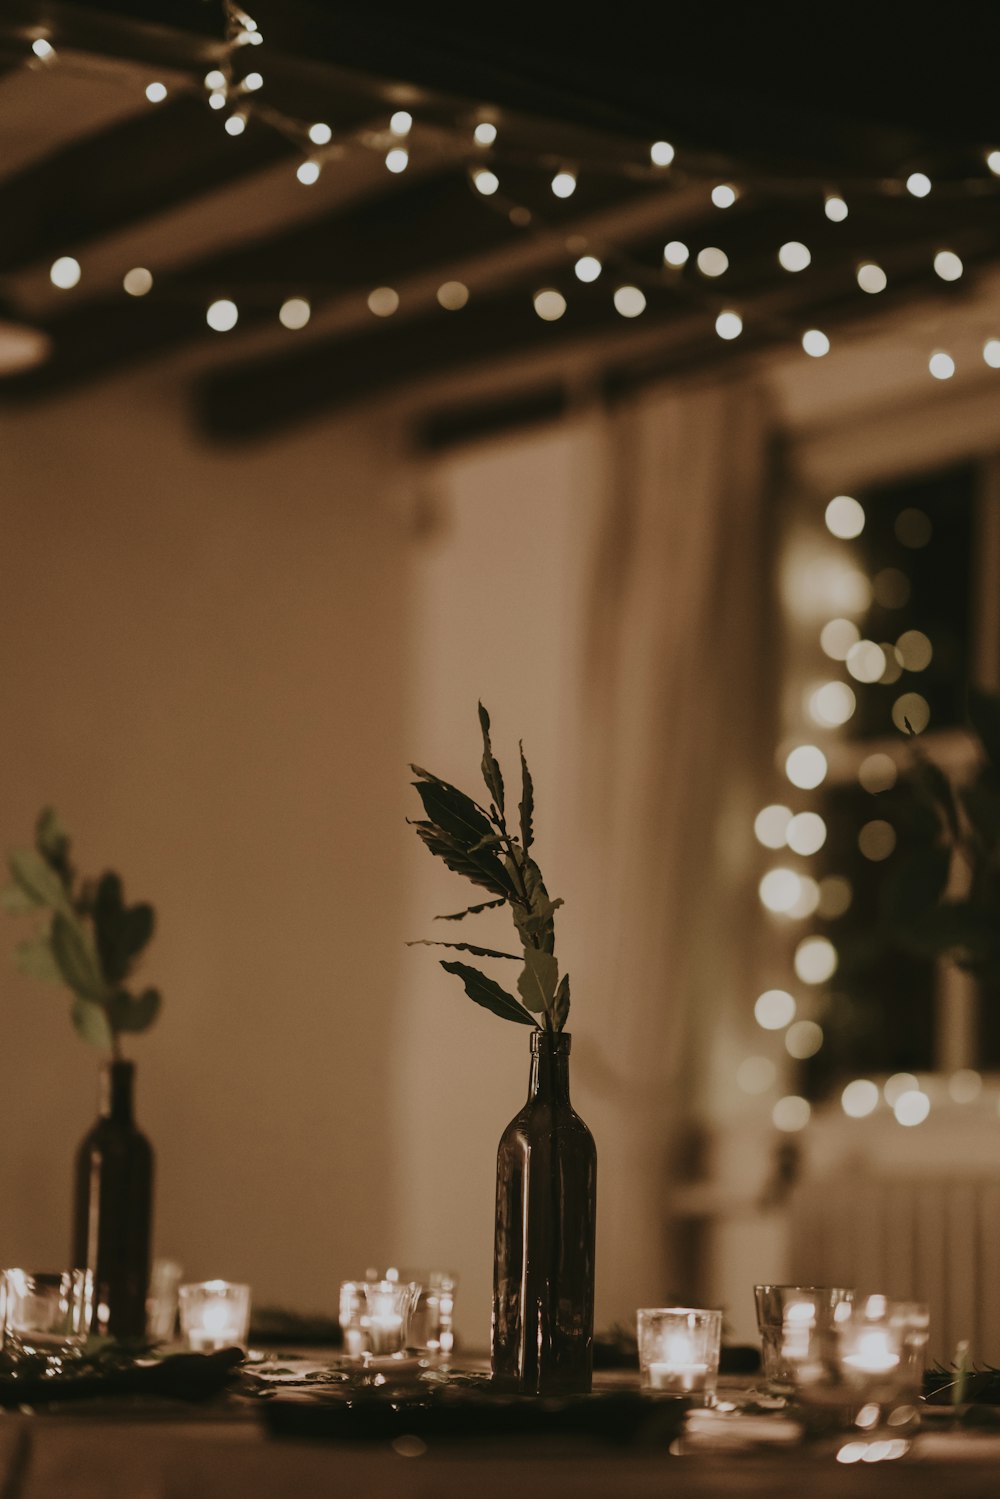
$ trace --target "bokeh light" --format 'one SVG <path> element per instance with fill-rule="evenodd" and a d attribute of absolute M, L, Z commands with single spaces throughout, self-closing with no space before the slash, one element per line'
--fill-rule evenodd
<path fill-rule="evenodd" d="M 861 534 L 865 524 L 865 512 L 860 503 L 852 497 L 845 495 L 839 495 L 830 500 L 825 511 L 825 524 L 830 533 L 840 539 L 852 539 Z"/>
<path fill-rule="evenodd" d="M 557 289 L 547 288 L 539 291 L 535 294 L 533 300 L 534 309 L 540 320 L 552 322 L 561 319 L 567 310 L 566 298 Z"/>
<path fill-rule="evenodd" d="M 943 351 L 935 351 L 931 356 L 928 363 L 929 371 L 934 378 L 940 380 L 947 380 L 954 376 L 956 369 L 955 361 L 951 355 Z"/>
<path fill-rule="evenodd" d="M 384 286 L 373 289 L 367 299 L 368 308 L 376 317 L 387 317 L 393 315 L 398 309 L 400 302 L 399 295 L 394 288 Z"/>
<path fill-rule="evenodd" d="M 916 1126 L 926 1120 L 930 1112 L 931 1102 L 927 1094 L 918 1090 L 911 1090 L 901 1094 L 894 1105 L 893 1112 L 898 1123 L 908 1127 Z"/>
<path fill-rule="evenodd" d="M 835 947 L 828 938 L 821 936 L 810 936 L 802 940 L 795 949 L 794 958 L 794 968 L 797 976 L 802 982 L 810 984 L 822 984 L 831 978 L 837 968 L 838 956 Z"/>
<path fill-rule="evenodd" d="M 776 1102 L 772 1111 L 772 1120 L 775 1127 L 783 1132 L 791 1133 L 801 1131 L 808 1125 L 811 1115 L 811 1106 L 804 1097 L 789 1094 Z"/>
<path fill-rule="evenodd" d="M 666 264 L 675 268 L 681 267 L 688 262 L 690 254 L 688 246 L 679 240 L 673 240 L 664 245 L 663 257 Z"/>
<path fill-rule="evenodd" d="M 801 919 L 806 918 L 814 914 L 818 908 L 820 895 L 818 882 L 810 876 L 802 874 L 798 876 L 800 888 L 799 896 L 786 914 L 793 919 Z"/>
<path fill-rule="evenodd" d="M 932 186 L 930 178 L 924 172 L 913 172 L 907 178 L 905 183 L 908 192 L 913 196 L 919 198 L 925 197 L 930 193 Z"/>
<path fill-rule="evenodd" d="M 670 166 L 675 157 L 675 150 L 672 144 L 666 141 L 660 140 L 653 143 L 650 148 L 650 157 L 653 164 L 662 167 Z"/>
<path fill-rule="evenodd" d="M 50 267 L 49 277 L 52 285 L 62 290 L 69 290 L 76 286 L 81 278 L 81 264 L 72 256 L 63 256 L 56 259 Z"/>
<path fill-rule="evenodd" d="M 858 681 L 864 683 L 873 683 L 878 681 L 884 672 L 886 664 L 886 657 L 882 647 L 873 641 L 862 639 L 850 648 L 846 660 L 847 671 Z"/>
<path fill-rule="evenodd" d="M 920 630 L 909 630 L 900 635 L 896 642 L 895 648 L 902 666 L 909 671 L 918 672 L 927 668 L 933 657 L 933 648 L 930 639 Z"/>
<path fill-rule="evenodd" d="M 783 244 L 778 251 L 778 260 L 782 268 L 791 273 L 799 272 L 807 268 L 811 262 L 811 253 L 803 243 L 796 241 L 790 241 Z"/>
<path fill-rule="evenodd" d="M 759 882 L 759 894 L 762 904 L 769 910 L 775 913 L 787 913 L 795 904 L 801 893 L 801 883 L 799 875 L 793 870 L 783 867 L 778 867 L 767 872 Z"/>
<path fill-rule="evenodd" d="M 140 297 L 149 293 L 153 285 L 153 275 L 146 267 L 134 267 L 127 272 L 123 278 L 123 288 L 128 295 L 135 297 Z"/>
<path fill-rule="evenodd" d="M 881 862 L 891 855 L 896 845 L 896 833 L 891 824 L 883 819 L 873 819 L 864 824 L 858 833 L 858 847 L 864 857 L 873 862 Z"/>
<path fill-rule="evenodd" d="M 812 811 L 805 811 L 794 816 L 788 825 L 786 837 L 789 848 L 795 853 L 804 857 L 811 856 L 820 850 L 826 841 L 827 833 L 826 823 L 820 815 Z"/>
<path fill-rule="evenodd" d="M 584 255 L 577 260 L 574 267 L 575 274 L 582 283 L 592 283 L 600 276 L 602 269 L 602 262 L 593 255 Z"/>
<path fill-rule="evenodd" d="M 964 268 L 961 258 L 955 252 L 944 250 L 937 253 L 934 258 L 934 270 L 941 279 L 950 282 L 957 280 L 962 276 Z"/>
<path fill-rule="evenodd" d="M 556 173 L 551 182 L 551 190 L 554 195 L 561 199 L 569 198 L 575 192 L 577 184 L 576 176 L 571 172 L 565 170 Z"/>
<path fill-rule="evenodd" d="M 321 174 L 321 168 L 319 163 L 312 160 L 306 160 L 297 167 L 296 174 L 297 180 L 304 185 L 312 185 L 317 182 Z"/>
<path fill-rule="evenodd" d="M 824 332 L 818 329 L 809 329 L 803 334 L 801 342 L 805 353 L 811 357 L 816 358 L 824 357 L 830 350 L 830 339 Z"/>
<path fill-rule="evenodd" d="M 856 710 L 856 696 L 848 684 L 838 681 L 831 681 L 814 690 L 809 697 L 809 713 L 815 722 L 825 727 L 838 727 L 847 722 Z"/>
<path fill-rule="evenodd" d="M 837 195 L 828 195 L 825 200 L 824 211 L 827 218 L 833 222 L 843 222 L 848 216 L 848 206 L 843 198 Z"/>
<path fill-rule="evenodd" d="M 495 123 L 483 121 L 476 125 L 473 134 L 475 144 L 485 147 L 491 146 L 496 140 L 498 131 Z"/>
<path fill-rule="evenodd" d="M 771 849 L 777 849 L 785 846 L 787 831 L 792 815 L 790 808 L 780 804 L 770 804 L 758 813 L 754 823 L 754 830 L 758 841 L 764 846 Z"/>
<path fill-rule="evenodd" d="M 711 190 L 711 200 L 716 208 L 725 209 L 734 205 L 738 196 L 737 190 L 730 184 L 719 184 Z"/>
<path fill-rule="evenodd" d="M 814 789 L 822 783 L 827 773 L 827 760 L 822 751 L 814 745 L 801 745 L 790 752 L 785 761 L 785 772 L 790 782 L 798 788 L 807 790 Z"/>
<path fill-rule="evenodd" d="M 858 770 L 858 779 L 863 789 L 874 795 L 890 789 L 895 785 L 898 773 L 896 763 L 889 755 L 882 752 L 876 752 L 866 757 L 861 763 Z"/>
<path fill-rule="evenodd" d="M 845 1114 L 852 1118 L 862 1118 L 872 1114 L 879 1104 L 879 1089 L 873 1081 L 866 1079 L 856 1079 L 846 1085 L 841 1094 L 841 1106 Z"/>
<path fill-rule="evenodd" d="M 857 283 L 862 290 L 870 294 L 877 294 L 885 290 L 887 283 L 887 277 L 885 272 L 877 263 L 867 262 L 859 265 L 856 274 Z"/>
<path fill-rule="evenodd" d="M 485 168 L 480 168 L 473 172 L 472 180 L 476 190 L 485 196 L 492 196 L 498 191 L 500 184 L 496 174 Z"/>
<path fill-rule="evenodd" d="M 292 297 L 282 303 L 278 314 L 281 325 L 287 329 L 293 331 L 300 330 L 308 324 L 311 314 L 311 307 L 309 301 L 300 297 Z"/>
<path fill-rule="evenodd" d="M 637 317 L 646 309 L 646 298 L 641 289 L 633 285 L 624 285 L 615 290 L 613 300 L 616 311 L 622 316 L 629 319 Z"/>
<path fill-rule="evenodd" d="M 894 703 L 892 709 L 892 720 L 899 732 L 907 732 L 907 722 L 915 735 L 925 731 L 930 721 L 930 708 L 925 698 L 917 693 L 904 693 Z"/>
<path fill-rule="evenodd" d="M 908 1091 L 919 1090 L 919 1079 L 913 1074 L 906 1072 L 892 1074 L 883 1085 L 883 1095 L 887 1103 L 893 1108 L 901 1096 Z"/>
<path fill-rule="evenodd" d="M 844 618 L 837 618 L 827 622 L 822 629 L 820 639 L 821 648 L 828 657 L 835 660 L 844 661 L 853 645 L 857 643 L 860 637 L 860 632 L 856 624 Z"/>
<path fill-rule="evenodd" d="M 238 309 L 235 303 L 228 299 L 219 299 L 210 304 L 206 313 L 206 321 L 209 327 L 218 332 L 229 332 L 236 326 L 238 319 Z"/>
<path fill-rule="evenodd" d="M 719 247 L 704 247 L 698 254 L 696 260 L 697 268 L 703 275 L 714 278 L 723 275 L 728 268 L 729 264 L 728 256 Z"/>
<path fill-rule="evenodd" d="M 834 919 L 842 915 L 849 909 L 852 902 L 853 893 L 850 881 L 843 876 L 831 875 L 820 880 L 818 910 L 819 914 L 828 919 Z"/>
<path fill-rule="evenodd" d="M 785 1047 L 790 1056 L 798 1060 L 805 1060 L 817 1054 L 822 1047 L 824 1039 L 822 1028 L 815 1022 L 810 1020 L 803 1020 L 792 1023 L 785 1035 Z"/>
<path fill-rule="evenodd" d="M 983 358 L 987 365 L 995 369 L 1000 369 L 1000 339 L 992 338 L 986 341 L 983 346 Z"/>
<path fill-rule="evenodd" d="M 959 1104 L 971 1104 L 980 1096 L 983 1086 L 983 1080 L 979 1072 L 968 1068 L 963 1068 L 955 1071 L 948 1080 L 948 1091 L 952 1100 Z"/>
<path fill-rule="evenodd" d="M 764 1030 L 782 1030 L 794 1020 L 796 1012 L 796 1003 L 791 994 L 784 990 L 772 989 L 761 994 L 755 1002 L 754 1013 L 757 1022 Z"/>
<path fill-rule="evenodd" d="M 148 101 L 155 104 L 162 102 L 167 98 L 168 92 L 167 88 L 161 81 L 155 81 L 147 85 L 145 91 L 145 95 Z"/>
<path fill-rule="evenodd" d="M 396 147 L 389 150 L 385 157 L 385 166 L 392 173 L 397 175 L 406 170 L 409 160 L 409 154 L 407 149 L 402 147 Z M 480 192 L 486 193 L 490 190 L 479 179 L 493 175 L 481 172 L 476 174 L 475 179 L 476 185 Z"/>
<path fill-rule="evenodd" d="M 309 127 L 308 134 L 309 139 L 314 145 L 324 146 L 330 143 L 332 139 L 332 130 L 328 123 L 322 122 L 316 122 Z"/>
<path fill-rule="evenodd" d="M 716 331 L 719 337 L 725 340 L 732 340 L 738 337 L 742 331 L 743 327 L 742 319 L 739 314 L 732 310 L 725 310 L 718 315 L 715 322 Z"/>

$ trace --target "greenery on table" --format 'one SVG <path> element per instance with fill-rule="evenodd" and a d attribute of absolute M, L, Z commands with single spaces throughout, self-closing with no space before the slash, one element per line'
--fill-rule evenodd
<path fill-rule="evenodd" d="M 923 957 L 945 957 L 985 982 L 1000 983 L 1000 695 L 969 689 L 968 715 L 983 754 L 972 780 L 958 784 L 926 755 L 913 735 L 914 787 L 927 813 L 922 841 L 907 854 L 885 886 L 885 910 L 897 935 L 908 949 Z"/>
<path fill-rule="evenodd" d="M 16 963 L 24 973 L 41 980 L 67 986 L 73 995 L 71 1022 L 84 1040 L 121 1057 L 121 1033 L 145 1031 L 158 1016 L 162 997 L 154 987 L 135 992 L 126 985 L 154 933 L 154 908 L 146 902 L 127 907 L 120 876 L 109 870 L 95 880 L 79 879 L 70 859 L 71 842 L 52 807 L 44 809 L 36 821 L 34 847 L 13 852 L 8 860 L 13 882 L 0 893 L 0 903 L 10 914 L 44 916 L 43 924 L 16 948 Z"/>
<path fill-rule="evenodd" d="M 539 866 L 530 853 L 534 840 L 534 785 L 520 744 L 521 793 L 516 831 L 508 826 L 505 782 L 491 745 L 489 714 L 480 702 L 478 712 L 483 741 L 482 776 L 489 795 L 485 805 L 420 766 L 410 766 L 417 778 L 414 784 L 426 816 L 413 824 L 424 845 L 453 871 L 489 893 L 489 899 L 436 919 L 456 922 L 490 909 L 508 907 L 521 950 L 518 954 L 467 943 L 424 940 L 424 945 L 443 947 L 489 959 L 508 960 L 522 965 L 515 996 L 476 967 L 460 960 L 441 960 L 441 967 L 459 977 L 469 998 L 502 1018 L 557 1033 L 565 1027 L 570 1005 L 569 974 L 560 975 L 554 951 L 554 914 L 563 901 L 549 897 Z"/>

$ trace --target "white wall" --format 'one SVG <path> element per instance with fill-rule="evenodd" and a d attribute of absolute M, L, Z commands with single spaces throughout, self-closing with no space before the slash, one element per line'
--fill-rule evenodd
<path fill-rule="evenodd" d="M 388 479 L 386 433 L 345 420 L 234 453 L 207 449 L 191 436 L 180 383 L 163 374 L 130 378 L 46 407 L 0 411 L 0 850 L 29 842 L 37 809 L 51 801 L 72 833 L 81 870 L 119 869 L 129 898 L 153 901 L 160 924 L 141 977 L 164 990 L 164 1014 L 153 1032 L 137 1039 L 139 1117 L 158 1153 L 156 1252 L 177 1257 L 190 1275 L 248 1279 L 260 1301 L 334 1312 L 336 1282 L 392 1245 L 396 1159 L 390 1134 L 390 1039 L 401 924 L 405 789 L 401 750 L 408 533 Z M 4 1108 L 0 1152 L 0 1262 L 56 1267 L 68 1259 L 71 1154 L 94 1115 L 97 1055 L 71 1032 L 64 993 L 16 974 L 11 956 L 26 919 L 0 919 L 0 1003 Z"/>

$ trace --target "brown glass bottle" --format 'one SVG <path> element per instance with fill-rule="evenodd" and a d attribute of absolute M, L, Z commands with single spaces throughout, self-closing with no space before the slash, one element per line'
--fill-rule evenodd
<path fill-rule="evenodd" d="M 146 1330 L 146 1305 L 150 1268 L 153 1173 L 153 1151 L 135 1124 L 133 1114 L 134 1063 L 123 1061 L 103 1063 L 100 1076 L 99 1118 L 82 1142 L 76 1157 L 73 1265 L 94 1271 L 94 1300 L 93 1331 L 119 1338 L 142 1338 Z"/>
<path fill-rule="evenodd" d="M 592 1379 L 596 1202 L 596 1150 L 590 1131 L 571 1106 L 569 1092 L 570 1035 L 537 1030 L 531 1035 L 531 1066 L 528 1101 L 504 1131 L 498 1148 L 492 1342 L 493 1379 L 498 1387 L 524 1394 L 589 1393 Z"/>

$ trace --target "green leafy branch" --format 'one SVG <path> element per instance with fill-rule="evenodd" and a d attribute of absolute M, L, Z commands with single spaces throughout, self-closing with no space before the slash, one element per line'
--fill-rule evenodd
<path fill-rule="evenodd" d="M 424 845 L 453 871 L 489 892 L 492 898 L 436 919 L 455 922 L 505 904 L 510 910 L 522 953 L 514 954 L 461 942 L 423 940 L 422 944 L 459 950 L 483 957 L 521 962 L 516 997 L 480 970 L 459 960 L 441 960 L 441 967 L 460 978 L 468 998 L 505 1019 L 553 1031 L 563 1030 L 570 1010 L 569 975 L 560 975 L 554 951 L 554 914 L 563 901 L 549 897 L 539 866 L 529 852 L 534 842 L 534 785 L 520 745 L 521 789 L 516 833 L 508 826 L 504 778 L 492 749 L 489 714 L 480 702 L 478 710 L 483 743 L 481 771 L 489 797 L 486 806 L 420 766 L 411 765 L 425 817 L 412 824 Z"/>
<path fill-rule="evenodd" d="M 153 935 L 155 921 L 153 908 L 147 902 L 126 907 L 121 878 L 109 870 L 95 882 L 79 881 L 70 860 L 70 841 L 52 808 L 45 808 L 36 822 L 34 848 L 13 852 L 8 861 L 13 882 L 0 893 L 0 906 L 15 915 L 48 913 L 43 926 L 17 946 L 15 957 L 19 969 L 34 978 L 67 986 L 74 995 L 70 1018 L 83 1040 L 121 1056 L 120 1034 L 145 1031 L 156 1019 L 162 1001 L 158 990 L 149 987 L 135 994 L 125 984 Z"/>

